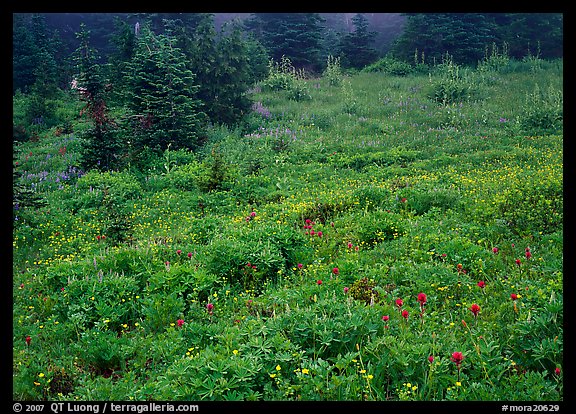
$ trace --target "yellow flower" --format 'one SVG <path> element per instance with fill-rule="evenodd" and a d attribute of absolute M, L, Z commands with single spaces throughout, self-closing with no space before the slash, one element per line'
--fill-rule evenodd
<path fill-rule="evenodd" d="M 462 385 L 461 382 L 457 381 L 456 384 L 456 386 L 461 386 Z"/>
<path fill-rule="evenodd" d="M 309 372 L 309 370 L 305 368 L 303 369 L 302 370 L 303 375 L 304 374 L 308 374 Z"/>
<path fill-rule="evenodd" d="M 276 368 L 277 371 L 280 371 L 281 370 L 281 366 L 279 365 L 277 365 Z"/>
<path fill-rule="evenodd" d="M 234 355 L 238 355 L 239 351 L 236 349 L 234 349 L 233 352 Z"/>
<path fill-rule="evenodd" d="M 270 374 L 268 375 L 272 378 L 275 378 L 276 376 L 276 374 Z"/>
<path fill-rule="evenodd" d="M 46 375 L 43 373 L 39 373 L 38 376 L 40 378 L 42 378 Z"/>

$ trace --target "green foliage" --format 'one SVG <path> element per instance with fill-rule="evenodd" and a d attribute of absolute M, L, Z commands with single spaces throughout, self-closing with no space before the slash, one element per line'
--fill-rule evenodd
<path fill-rule="evenodd" d="M 340 58 L 329 55 L 327 59 L 326 67 L 322 75 L 328 82 L 329 85 L 334 86 L 340 86 L 343 80 L 343 76 L 340 65 Z"/>
<path fill-rule="evenodd" d="M 436 66 L 439 75 L 439 79 L 435 80 L 430 79 L 429 91 L 427 96 L 434 101 L 443 105 L 448 105 L 470 100 L 476 91 L 476 87 L 467 74 L 466 69 L 453 62 L 452 57 L 446 54 L 441 65 Z"/>
<path fill-rule="evenodd" d="M 406 62 L 400 60 L 390 56 L 386 56 L 371 64 L 366 66 L 362 70 L 362 72 L 378 72 L 395 76 L 406 76 L 412 73 L 414 69 L 413 69 L 411 65 Z"/>
<path fill-rule="evenodd" d="M 509 66 L 510 60 L 508 49 L 508 44 L 504 41 L 501 52 L 495 43 L 493 43 L 489 53 L 488 47 L 486 47 L 484 59 L 478 63 L 477 68 L 478 72 L 491 72 L 500 73 L 506 71 Z"/>
<path fill-rule="evenodd" d="M 269 69 L 267 78 L 262 81 L 262 86 L 268 90 L 277 91 L 286 91 L 288 98 L 297 101 L 310 100 L 311 96 L 308 90 L 308 86 L 304 79 L 305 79 L 303 69 L 296 69 L 288 57 L 283 56 L 279 62 L 272 59 L 270 60 L 268 68 Z"/>
<path fill-rule="evenodd" d="M 544 134 L 553 134 L 562 131 L 563 125 L 563 92 L 550 85 L 547 89 L 543 89 L 536 83 L 532 92 L 527 92 L 522 107 L 523 111 L 520 117 L 520 122 L 521 126 L 526 133 Z"/>

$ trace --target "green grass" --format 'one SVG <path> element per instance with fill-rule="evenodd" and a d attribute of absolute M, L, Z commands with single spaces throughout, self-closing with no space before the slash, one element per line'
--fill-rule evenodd
<path fill-rule="evenodd" d="M 23 184 L 38 191 L 48 203 L 44 208 L 15 210 L 13 245 L 13 399 L 18 400 L 428 400 L 562 401 L 563 397 L 563 132 L 551 99 L 562 87 L 561 65 L 550 64 L 538 72 L 517 70 L 480 76 L 471 71 L 474 97 L 444 106 L 428 98 L 439 74 L 396 77 L 375 73 L 361 73 L 345 78 L 341 86 L 330 86 L 324 78 L 307 81 L 311 100 L 291 101 L 282 91 L 253 93 L 252 98 L 270 111 L 268 118 L 254 112 L 247 130 L 215 129 L 206 147 L 197 155 L 171 150 L 148 170 L 101 173 L 70 170 L 78 161 L 82 142 L 75 134 L 57 135 L 54 128 L 43 132 L 39 141 L 18 144 L 14 151 Z M 215 176 L 213 147 L 225 162 Z M 458 351 L 465 357 L 459 367 L 450 357 Z M 541 99 L 541 113 L 533 113 L 534 99 Z M 421 307 L 417 294 L 426 293 L 427 302 Z M 481 308 L 476 316 L 470 309 L 474 303 Z"/>

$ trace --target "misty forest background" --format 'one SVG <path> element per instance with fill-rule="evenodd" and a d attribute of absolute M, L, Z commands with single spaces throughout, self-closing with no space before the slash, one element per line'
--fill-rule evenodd
<path fill-rule="evenodd" d="M 321 74 L 326 68 L 329 57 L 337 58 L 342 69 L 349 71 L 360 70 L 385 58 L 375 70 L 387 69 L 390 73 L 405 74 L 411 70 L 406 64 L 426 66 L 441 63 L 447 55 L 458 65 L 477 65 L 495 47 L 505 50 L 507 57 L 518 59 L 534 56 L 545 60 L 563 56 L 562 13 L 357 13 L 252 13 L 221 14 L 189 13 L 120 14 L 104 13 L 13 14 L 13 93 L 31 94 L 34 98 L 27 107 L 25 117 L 14 121 L 14 136 L 17 141 L 29 139 L 36 128 L 23 132 L 25 124 L 47 129 L 62 122 L 56 114 L 55 99 L 61 91 L 68 91 L 74 79 L 88 89 L 92 106 L 123 107 L 131 112 L 120 120 L 115 120 L 114 136 L 121 141 L 128 135 L 141 137 L 133 143 L 132 153 L 146 147 L 162 151 L 170 144 L 175 148 L 196 148 L 202 143 L 203 127 L 209 124 L 241 125 L 252 104 L 245 94 L 253 85 L 268 76 L 270 59 L 279 64 L 284 56 L 305 77 Z M 156 84 L 168 81 L 169 89 L 161 92 L 164 96 L 180 96 L 185 106 L 173 133 L 160 133 L 166 126 L 156 122 L 151 131 L 135 131 L 134 119 L 149 117 L 152 105 L 163 105 L 150 89 Z M 100 164 L 99 168 L 117 168 L 130 157 L 127 146 L 115 147 L 117 162 Z M 113 150 L 100 148 L 96 154 L 85 156 L 84 167 L 95 167 L 95 159 Z M 146 49 L 155 44 L 155 54 L 145 55 Z M 102 123 L 111 128 L 112 120 L 108 119 Z"/>

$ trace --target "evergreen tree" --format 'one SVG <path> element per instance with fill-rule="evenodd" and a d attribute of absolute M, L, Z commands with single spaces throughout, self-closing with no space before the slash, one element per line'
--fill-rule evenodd
<path fill-rule="evenodd" d="M 498 35 L 500 39 L 508 43 L 510 56 L 520 59 L 528 55 L 538 55 L 542 58 L 558 58 L 563 56 L 563 15 L 560 13 L 501 13 L 500 16 L 495 16 L 503 23 L 499 25 Z"/>
<path fill-rule="evenodd" d="M 138 148 L 147 147 L 164 151 L 170 144 L 173 149 L 184 148 L 195 149 L 201 144 L 200 139 L 202 125 L 205 121 L 205 114 L 199 110 L 201 103 L 196 96 L 198 89 L 194 75 L 186 66 L 186 57 L 180 49 L 175 46 L 175 38 L 164 34 L 156 35 L 148 28 L 144 27 L 137 38 L 134 55 L 129 65 L 127 74 L 128 86 L 126 92 L 126 101 L 136 120 L 134 132 L 136 140 L 133 144 Z"/>
<path fill-rule="evenodd" d="M 72 88 L 78 91 L 80 97 L 86 104 L 81 113 L 89 118 L 92 122 L 92 127 L 83 134 L 85 141 L 82 164 L 85 169 L 96 168 L 103 170 L 118 169 L 122 164 L 122 147 L 118 138 L 117 124 L 108 116 L 108 109 L 106 103 L 107 86 L 103 79 L 101 67 L 97 62 L 99 56 L 97 50 L 90 46 L 90 33 L 83 23 L 77 35 L 80 44 L 74 54 L 74 58 L 78 75 L 72 82 Z"/>
<path fill-rule="evenodd" d="M 435 62 L 440 63 L 447 52 L 457 64 L 470 64 L 474 65 L 483 58 L 486 46 L 491 45 L 496 39 L 494 22 L 484 14 L 478 13 L 444 13 L 426 14 L 407 14 L 407 21 L 404 33 L 399 38 L 392 51 L 395 56 L 406 61 L 413 59 L 415 50 L 424 54 L 431 63 Z"/>
<path fill-rule="evenodd" d="M 340 47 L 342 63 L 343 67 L 351 67 L 359 69 L 372 63 L 377 59 L 377 52 L 372 46 L 377 33 L 368 30 L 368 19 L 363 15 L 359 13 L 352 17 L 352 21 L 355 27 L 354 31 L 345 35 L 341 40 Z"/>
<path fill-rule="evenodd" d="M 114 89 L 112 92 L 112 96 L 121 103 L 124 95 L 121 91 L 125 89 L 127 82 L 125 78 L 127 68 L 133 57 L 136 42 L 137 26 L 133 25 L 126 21 L 121 20 L 121 18 L 116 16 L 114 19 L 115 31 L 110 38 L 113 45 L 113 49 L 108 59 L 110 74 L 110 80 L 114 85 Z"/>
<path fill-rule="evenodd" d="M 13 92 L 19 90 L 26 92 L 34 85 L 36 92 L 47 98 L 53 97 L 56 89 L 58 75 L 55 57 L 57 45 L 55 38 L 49 35 L 45 19 L 42 14 L 33 14 L 29 16 L 14 14 L 13 19 Z"/>
<path fill-rule="evenodd" d="M 288 57 L 294 66 L 311 70 L 318 70 L 323 66 L 321 45 L 324 19 L 317 13 L 254 13 L 247 23 L 247 28 L 253 31 L 258 39 L 267 49 L 271 58 L 279 62 L 283 56 Z"/>

